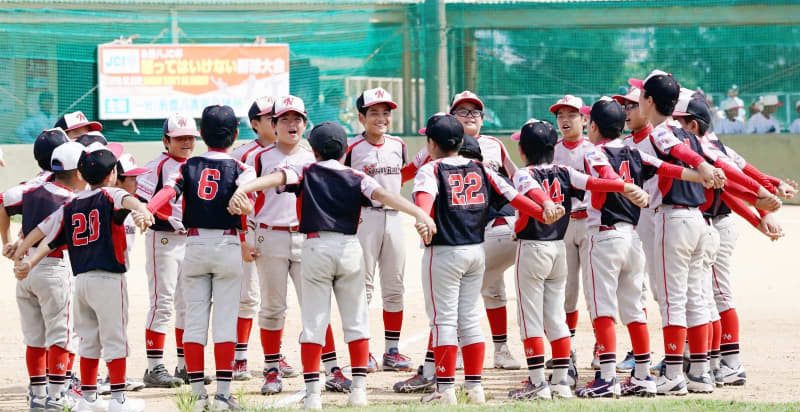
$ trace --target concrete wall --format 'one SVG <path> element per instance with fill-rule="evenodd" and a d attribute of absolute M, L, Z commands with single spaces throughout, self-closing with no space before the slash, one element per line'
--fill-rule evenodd
<path fill-rule="evenodd" d="M 800 135 L 780 134 L 778 135 L 736 135 L 723 137 L 724 142 L 766 173 L 783 178 L 787 177 L 800 180 Z M 0 169 L 0 189 L 4 190 L 36 174 L 39 170 L 33 158 L 31 145 L 2 145 L 6 167 Z M 139 165 L 143 165 L 163 150 L 162 142 L 129 142 L 124 144 L 125 150 L 133 155 Z M 408 146 L 409 155 L 413 157 L 418 150 L 425 145 L 425 139 L 418 136 L 405 138 Z M 516 142 L 511 141 L 506 135 L 500 138 L 505 143 L 512 157 L 519 166 L 520 163 Z M 202 153 L 206 151 L 206 146 L 198 140 L 194 153 Z M 404 193 L 409 194 L 411 184 L 404 186 Z M 796 198 L 788 203 L 800 204 L 800 198 Z"/>

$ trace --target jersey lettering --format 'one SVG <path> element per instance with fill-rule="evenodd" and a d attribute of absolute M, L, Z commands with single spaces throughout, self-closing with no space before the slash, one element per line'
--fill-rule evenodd
<path fill-rule="evenodd" d="M 630 170 L 630 165 L 628 160 L 625 160 L 620 163 L 619 170 L 619 175 L 623 180 L 626 183 L 633 183 L 633 181 Z"/>
<path fill-rule="evenodd" d="M 88 216 L 88 225 L 86 215 L 81 213 L 76 213 L 71 216 L 72 224 L 75 228 L 73 232 L 73 236 L 72 241 L 74 246 L 83 246 L 88 244 L 97 240 L 99 236 L 99 213 L 97 209 L 93 209 Z M 88 228 L 89 233 L 88 237 L 83 236 L 86 232 Z"/>
<path fill-rule="evenodd" d="M 453 174 L 449 176 L 448 181 L 451 187 L 451 201 L 453 206 L 462 205 L 476 205 L 485 203 L 485 197 L 483 193 L 474 193 L 481 190 L 482 186 L 482 178 L 475 172 L 470 172 L 465 175 Z"/>
<path fill-rule="evenodd" d="M 548 179 L 543 179 L 542 184 L 544 191 L 549 194 L 553 202 L 559 204 L 563 203 L 564 199 L 560 182 L 556 177 L 551 184 Z"/>
<path fill-rule="evenodd" d="M 198 188 L 198 197 L 205 200 L 211 200 L 215 198 L 218 190 L 218 182 L 220 179 L 220 171 L 217 169 L 211 169 L 207 168 L 202 171 Z"/>

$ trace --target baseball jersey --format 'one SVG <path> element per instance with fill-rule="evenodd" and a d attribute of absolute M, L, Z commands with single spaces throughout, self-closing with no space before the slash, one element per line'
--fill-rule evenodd
<path fill-rule="evenodd" d="M 747 133 L 759 134 L 772 133 L 780 133 L 781 129 L 780 125 L 774 114 L 767 118 L 760 112 L 752 115 L 748 121 L 746 129 Z"/>
<path fill-rule="evenodd" d="M 502 141 L 493 137 L 484 135 L 480 135 L 475 139 L 478 141 L 483 159 L 482 163 L 498 173 L 505 176 L 510 177 L 516 172 L 517 168 L 513 161 L 510 157 Z M 423 147 L 417 154 L 412 162 L 417 169 L 421 168 L 425 164 L 431 160 L 426 147 Z"/>
<path fill-rule="evenodd" d="M 719 134 L 745 134 L 745 127 L 744 123 L 740 120 L 736 119 L 730 120 L 726 118 L 717 119 L 714 125 L 714 131 Z"/>
<path fill-rule="evenodd" d="M 426 164 L 418 171 L 414 181 L 413 193 L 424 192 L 434 197 L 432 216 L 436 224 L 437 231 L 429 245 L 461 245 L 478 244 L 484 241 L 485 226 L 489 218 L 489 206 L 495 196 L 501 196 L 510 202 L 520 193 L 506 181 L 500 178 L 494 170 L 480 163 L 458 156 L 440 159 Z"/>
<path fill-rule="evenodd" d="M 667 122 L 663 122 L 645 135 L 638 134 L 634 136 L 630 136 L 623 141 L 625 145 L 637 148 L 640 152 L 670 163 L 686 167 L 686 165 L 668 154 L 674 146 L 681 144 L 687 144 L 696 152 L 702 155 L 703 151 L 696 136 L 682 129 L 674 127 Z M 664 176 L 655 176 L 645 181 L 642 187 L 650 195 L 649 208 L 656 208 L 662 204 L 669 204 L 696 207 L 705 202 L 704 190 L 701 184 L 682 181 Z M 677 137 L 675 133 L 679 133 L 681 137 Z"/>
<path fill-rule="evenodd" d="M 551 164 L 543 164 L 519 169 L 513 178 L 514 186 L 520 193 L 526 193 L 540 186 L 555 204 L 561 204 L 565 209 L 565 215 L 557 221 L 551 224 L 544 224 L 523 214 L 517 221 L 515 229 L 518 239 L 533 240 L 563 240 L 568 226 L 573 205 L 572 199 L 583 196 L 589 176 L 571 167 Z"/>
<path fill-rule="evenodd" d="M 54 179 L 54 174 L 50 171 L 46 171 L 42 170 L 35 176 L 31 179 L 23 183 L 33 185 L 38 185 L 47 182 L 52 182 Z"/>
<path fill-rule="evenodd" d="M 128 265 L 126 232 L 124 222 L 130 211 L 123 208 L 122 201 L 131 194 L 122 189 L 110 187 L 104 187 L 77 194 L 73 199 L 59 208 L 37 226 L 46 236 L 45 240 L 52 250 L 66 245 L 74 275 L 94 270 L 101 270 L 117 273 L 125 273 Z"/>
<path fill-rule="evenodd" d="M 734 151 L 723 144 L 715 134 L 709 133 L 701 139 L 703 146 L 704 153 L 709 157 L 713 159 L 718 158 L 729 163 L 739 169 L 743 169 L 747 164 L 745 160 Z M 723 189 L 707 190 L 707 206 L 704 211 L 704 217 L 710 218 L 730 214 L 732 210 L 722 201 L 722 195 Z M 708 199 L 710 193 L 713 199 Z"/>
<path fill-rule="evenodd" d="M 240 145 L 231 151 L 230 156 L 237 160 L 241 161 L 241 162 L 252 166 L 253 164 L 249 161 L 252 156 L 265 147 L 258 139 L 255 139 Z"/>
<path fill-rule="evenodd" d="M 790 133 L 799 134 L 800 134 L 800 118 L 798 118 L 793 121 L 789 129 Z"/>
<path fill-rule="evenodd" d="M 242 229 L 242 218 L 237 215 L 231 215 L 227 210 L 228 203 L 234 192 L 238 186 L 248 183 L 256 178 L 253 168 L 233 158 L 225 152 L 212 149 L 204 154 L 188 159 L 180 168 L 181 177 L 176 181 L 176 193 L 181 194 L 183 201 L 183 225 L 187 228 L 224 229 Z"/>
<path fill-rule="evenodd" d="M 57 209 L 76 196 L 71 189 L 54 182 L 46 182 L 38 184 L 28 184 L 15 186 L 4 193 L 2 201 L 8 216 L 22 214 L 22 235 L 26 236 Z"/>
<path fill-rule="evenodd" d="M 345 166 L 337 160 L 330 159 L 306 165 L 301 171 L 291 167 L 283 167 L 286 178 L 285 191 L 292 193 L 296 196 L 296 207 L 299 220 L 299 232 L 307 234 L 324 231 L 352 235 L 356 234 L 361 212 L 360 198 L 364 196 L 370 198 L 375 190 L 381 187 L 377 181 L 364 173 Z"/>
<path fill-rule="evenodd" d="M 299 222 L 295 205 L 297 200 L 292 193 L 281 192 L 276 189 L 268 189 L 258 194 L 257 206 L 254 219 L 255 222 L 271 226 L 297 226 Z M 254 169 L 257 176 L 262 176 L 270 174 L 278 170 L 289 168 L 296 171 L 301 170 L 307 165 L 316 161 L 313 152 L 298 146 L 295 153 L 288 155 L 280 151 L 274 143 L 253 155 L 251 159 L 254 164 Z"/>
<path fill-rule="evenodd" d="M 379 145 L 370 143 L 363 134 L 349 140 L 344 165 L 363 172 L 374 179 L 389 192 L 396 193 L 401 192 L 401 169 L 407 162 L 408 155 L 405 143 L 402 139 L 388 135 L 384 135 L 384 142 Z M 366 198 L 362 198 L 362 206 L 373 207 L 383 207 L 382 203 Z"/>
<path fill-rule="evenodd" d="M 624 145 L 620 140 L 614 140 L 604 144 L 596 146 L 596 150 L 585 155 L 586 172 L 593 177 L 608 178 L 600 173 L 603 167 L 610 167 L 625 183 L 632 183 L 641 187 L 644 181 L 653 177 L 663 162 L 656 158 L 640 153 L 637 149 Z M 599 226 L 610 226 L 620 222 L 624 222 L 637 225 L 641 209 L 619 193 L 592 191 L 588 191 L 586 195 L 588 217 L 587 222 L 588 227 Z"/>
<path fill-rule="evenodd" d="M 578 140 L 573 142 L 569 142 L 563 139 L 559 140 L 555 146 L 553 164 L 570 167 L 576 170 L 584 170 L 584 160 L 586 153 L 593 151 L 596 147 L 587 139 L 582 137 Z M 576 190 L 575 195 L 571 200 L 572 206 L 572 211 L 578 211 L 586 209 L 587 205 L 584 199 L 584 193 Z"/>
<path fill-rule="evenodd" d="M 144 167 L 152 172 L 137 176 L 137 184 L 136 195 L 145 202 L 149 202 L 153 195 L 166 186 L 175 187 L 180 174 L 180 167 L 185 163 L 186 159 L 177 158 L 167 153 L 162 153 Z M 155 223 L 149 228 L 158 231 L 185 231 L 182 220 L 183 208 L 182 202 L 177 197 L 172 199 L 155 214 Z"/>

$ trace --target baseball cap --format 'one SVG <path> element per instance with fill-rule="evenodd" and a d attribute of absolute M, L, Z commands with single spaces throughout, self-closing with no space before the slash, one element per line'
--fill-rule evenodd
<path fill-rule="evenodd" d="M 238 127 L 238 121 L 232 108 L 226 105 L 213 105 L 205 108 L 202 113 L 201 124 L 201 133 L 204 138 L 213 138 L 219 136 L 227 136 L 235 133 Z"/>
<path fill-rule="evenodd" d="M 722 102 L 721 107 L 722 110 L 726 111 L 732 109 L 737 109 L 743 107 L 734 100 L 732 99 L 726 99 L 726 100 Z"/>
<path fill-rule="evenodd" d="M 603 96 L 590 107 L 587 107 L 588 110 L 581 110 L 585 114 L 589 114 L 592 122 L 593 120 L 601 130 L 614 129 L 620 132 L 624 129 L 626 116 L 624 110 L 619 102 L 607 96 Z"/>
<path fill-rule="evenodd" d="M 451 111 L 459 104 L 467 101 L 472 102 L 479 106 L 479 110 L 484 110 L 484 104 L 474 92 L 467 90 L 462 91 L 462 92 L 455 94 L 451 100 L 450 108 L 448 109 Z"/>
<path fill-rule="evenodd" d="M 516 141 L 520 141 L 521 130 L 517 130 L 519 131 L 516 131 L 510 136 L 512 140 Z M 528 124 L 533 123 L 540 122 L 540 120 L 533 118 L 528 119 L 523 125 L 523 127 Z"/>
<path fill-rule="evenodd" d="M 731 91 L 738 91 L 738 86 L 736 84 L 732 84 L 729 88 L 728 90 Z"/>
<path fill-rule="evenodd" d="M 624 94 L 616 95 L 612 96 L 612 98 L 622 105 L 626 104 L 627 102 L 631 102 L 638 103 L 641 93 L 641 89 L 634 87 L 630 87 L 627 92 L 623 95 Z"/>
<path fill-rule="evenodd" d="M 275 101 L 272 117 L 278 117 L 290 111 L 293 111 L 301 115 L 305 118 L 307 118 L 307 114 L 303 100 L 297 96 L 288 95 L 277 98 Z"/>
<path fill-rule="evenodd" d="M 82 111 L 76 111 L 74 112 L 65 114 L 60 117 L 55 124 L 55 127 L 59 127 L 66 131 L 70 131 L 79 127 L 88 126 L 91 131 L 102 131 L 102 126 L 99 122 L 93 121 L 89 121 Z"/>
<path fill-rule="evenodd" d="M 115 143 L 111 143 L 105 146 L 99 143 L 92 143 L 90 146 L 86 147 L 82 153 L 78 162 L 78 170 L 87 182 L 91 184 L 98 184 L 103 181 L 116 166 L 118 157 L 122 155 L 122 145 Z"/>
<path fill-rule="evenodd" d="M 118 157 L 117 166 L 118 175 L 125 176 L 137 176 L 151 172 L 149 169 L 137 167 L 135 160 L 130 153 L 124 153 Z"/>
<path fill-rule="evenodd" d="M 541 121 L 526 123 L 521 129 L 519 142 L 521 147 L 525 153 L 532 153 L 541 152 L 553 149 L 558 139 L 557 132 L 550 122 Z"/>
<path fill-rule="evenodd" d="M 782 106 L 783 104 L 779 100 L 777 96 L 772 94 L 768 95 L 765 95 L 760 97 L 760 102 L 765 106 Z"/>
<path fill-rule="evenodd" d="M 448 114 L 442 115 L 437 114 L 430 117 L 427 122 L 425 129 L 426 136 L 438 144 L 447 148 L 457 148 L 463 141 L 463 127 L 459 121 L 453 116 Z"/>
<path fill-rule="evenodd" d="M 166 119 L 163 125 L 163 134 L 169 137 L 188 136 L 200 137 L 200 133 L 197 128 L 196 122 L 194 118 L 188 115 L 179 113 L 175 113 Z"/>
<path fill-rule="evenodd" d="M 251 121 L 262 115 L 271 114 L 274 106 L 275 101 L 274 97 L 270 96 L 264 96 L 255 100 L 251 106 L 248 112 L 248 116 Z"/>
<path fill-rule="evenodd" d="M 418 134 L 424 136 L 426 135 L 426 127 L 423 127 L 418 130 Z M 438 112 L 434 114 L 430 117 L 437 116 L 444 116 L 448 115 L 448 113 L 442 112 Z"/>
<path fill-rule="evenodd" d="M 85 148 L 81 143 L 75 142 L 74 141 L 62 144 L 53 150 L 51 161 L 51 171 L 67 171 L 77 169 L 79 160 Z"/>
<path fill-rule="evenodd" d="M 91 143 L 98 142 L 104 145 L 108 144 L 107 140 L 101 132 L 97 131 L 91 131 L 77 138 L 76 141 L 84 146 L 89 146 Z"/>
<path fill-rule="evenodd" d="M 42 170 L 51 171 L 51 160 L 54 149 L 63 144 L 68 142 L 69 140 L 64 131 L 60 128 L 54 128 L 52 129 L 44 130 L 36 139 L 33 146 L 34 156 L 38 164 Z"/>
<path fill-rule="evenodd" d="M 458 153 L 464 157 L 481 161 L 483 160 L 482 152 L 480 146 L 478 142 L 472 135 L 464 134 L 463 137 L 463 142 L 460 149 Z"/>
<path fill-rule="evenodd" d="M 659 102 L 676 104 L 680 91 L 680 85 L 671 74 L 665 72 L 660 70 L 654 70 L 643 80 L 633 78 L 629 79 L 629 85 L 643 90 Z"/>
<path fill-rule="evenodd" d="M 702 120 L 707 124 L 711 124 L 711 114 L 706 101 L 703 95 L 688 89 L 681 89 L 681 93 L 673 113 L 673 117 L 692 116 Z"/>
<path fill-rule="evenodd" d="M 383 88 L 378 87 L 364 91 L 357 99 L 356 104 L 358 110 L 382 103 L 387 104 L 391 109 L 395 109 L 399 106 L 392 100 L 391 94 Z"/>
<path fill-rule="evenodd" d="M 578 97 L 569 94 L 565 95 L 549 108 L 549 111 L 554 114 L 562 107 L 570 107 L 580 110 L 584 105 L 583 100 L 579 97 Z"/>
<path fill-rule="evenodd" d="M 326 121 L 315 126 L 311 131 L 309 137 L 309 142 L 312 148 L 318 153 L 325 158 L 337 158 L 344 154 L 347 147 L 347 133 L 341 125 L 335 122 L 330 121 Z"/>

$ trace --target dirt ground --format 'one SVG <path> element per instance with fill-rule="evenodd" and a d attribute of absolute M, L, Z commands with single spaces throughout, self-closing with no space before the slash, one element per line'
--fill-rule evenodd
<path fill-rule="evenodd" d="M 735 261 L 735 281 L 736 305 L 741 318 L 741 348 L 748 375 L 746 387 L 718 389 L 708 398 L 755 401 L 800 401 L 800 377 L 795 368 L 800 360 L 800 303 L 795 294 L 800 288 L 797 265 L 798 237 L 800 230 L 800 207 L 786 207 L 777 214 L 788 235 L 776 243 L 772 243 L 742 220 L 738 221 L 740 234 Z M 0 265 L 2 295 L 0 310 L 6 317 L 0 337 L 0 363 L 4 372 L 0 377 L 0 410 L 23 410 L 28 381 L 24 359 L 24 349 L 15 300 L 15 281 L 10 260 L 2 259 Z M 421 294 L 420 265 L 422 252 L 410 221 L 407 227 L 406 306 L 400 348 L 417 363 L 423 360 L 428 332 L 428 323 Z M 146 366 L 143 327 L 147 310 L 147 284 L 144 268 L 143 236 L 138 236 L 132 255 L 133 262 L 127 276 L 130 300 L 130 319 L 128 331 L 132 356 L 128 360 L 128 376 L 139 381 Z M 284 380 L 284 394 L 266 399 L 259 394 L 261 379 L 233 383 L 234 394 L 243 388 L 250 405 L 294 406 L 297 392 L 304 387 L 300 377 Z M 368 393 L 372 404 L 390 401 L 416 401 L 419 395 L 398 395 L 391 391 L 392 384 L 409 373 L 381 372 L 367 376 Z M 507 391 L 518 386 L 526 375 L 526 370 L 504 371 L 485 369 L 483 383 L 494 403 L 507 401 Z M 576 340 L 582 384 L 593 375 L 588 369 L 593 341 L 587 311 L 581 311 Z M 284 352 L 290 363 L 300 368 L 299 345 L 294 342 L 301 328 L 299 309 L 291 288 L 292 293 L 285 333 Z M 513 292 L 513 269 L 506 272 L 506 283 L 509 290 L 509 344 L 516 357 L 524 363 L 516 318 L 516 304 Z M 176 410 L 174 390 L 145 390 L 131 396 L 147 399 L 148 410 Z M 383 347 L 380 300 L 370 306 L 373 353 L 380 359 Z M 648 306 L 652 346 L 657 361 L 663 353 L 657 305 L 651 301 Z M 249 350 L 250 367 L 260 372 L 262 359 L 258 330 L 254 327 Z M 340 365 L 348 365 L 347 349 L 342 340 L 338 313 L 333 322 Z M 169 333 L 165 350 L 167 367 L 171 371 L 175 365 L 174 337 Z M 626 330 L 618 326 L 618 358 L 622 358 L 630 346 Z M 487 341 L 487 367 L 492 365 L 492 348 L 488 324 L 484 318 L 482 323 Z M 322 401 L 327 404 L 345 404 L 346 395 L 325 393 Z M 213 375 L 213 351 L 206 350 L 206 371 Z M 207 389 L 214 391 L 214 383 Z"/>

